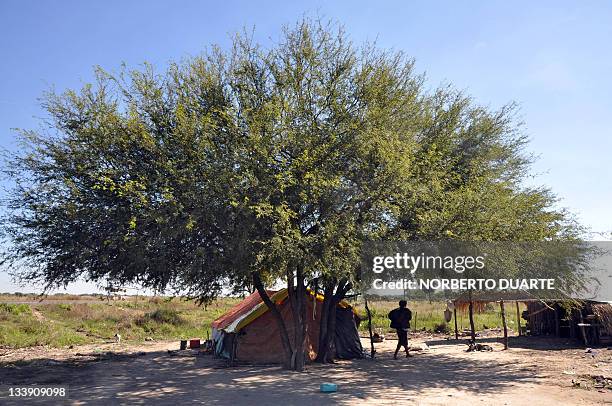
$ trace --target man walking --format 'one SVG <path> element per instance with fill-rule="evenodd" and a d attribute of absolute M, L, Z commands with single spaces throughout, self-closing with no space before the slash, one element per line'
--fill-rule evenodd
<path fill-rule="evenodd" d="M 391 321 L 390 327 L 396 329 L 398 338 L 398 342 L 393 359 L 397 359 L 397 355 L 402 345 L 405 349 L 406 353 L 406 357 L 412 357 L 409 352 L 408 345 L 408 333 L 412 316 L 410 309 L 407 308 L 407 303 L 404 299 L 399 302 L 399 307 L 391 311 L 388 315 L 388 317 Z"/>

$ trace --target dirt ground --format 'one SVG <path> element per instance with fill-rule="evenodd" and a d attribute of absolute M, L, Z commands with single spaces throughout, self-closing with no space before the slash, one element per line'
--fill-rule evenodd
<path fill-rule="evenodd" d="M 583 348 L 569 346 L 562 341 L 527 337 L 510 339 L 511 349 L 506 351 L 493 339 L 482 339 L 495 349 L 491 352 L 466 353 L 464 341 L 447 340 L 430 336 L 421 336 L 410 343 L 416 347 L 426 341 L 430 350 L 415 352 L 415 357 L 393 360 L 392 353 L 397 341 L 389 340 L 377 345 L 377 358 L 338 362 L 334 365 L 309 365 L 305 373 L 286 372 L 275 366 L 240 365 L 229 368 L 225 361 L 190 350 L 168 353 L 178 347 L 178 342 L 154 342 L 136 346 L 116 343 L 81 346 L 70 349 L 35 348 L 19 350 L 0 350 L 0 385 L 69 385 L 69 399 L 64 404 L 79 405 L 147 404 L 260 405 L 317 405 L 324 404 L 393 405 L 589 405 L 612 404 L 612 390 L 597 388 L 583 375 L 612 376 L 612 349 L 598 348 L 587 354 Z M 319 384 L 330 381 L 339 385 L 338 392 L 330 394 L 319 393 Z M 0 404 L 63 404 L 56 401 L 13 401 L 3 398 Z M 364 339 L 364 347 L 369 348 L 369 342 Z"/>

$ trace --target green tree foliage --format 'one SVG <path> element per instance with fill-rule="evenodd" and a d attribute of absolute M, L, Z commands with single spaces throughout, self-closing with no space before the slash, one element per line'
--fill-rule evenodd
<path fill-rule="evenodd" d="M 547 190 L 522 187 L 531 159 L 522 151 L 526 141 L 514 116 L 514 105 L 494 111 L 476 105 L 471 99 L 447 86 L 428 92 L 422 75 L 414 74 L 413 61 L 400 52 L 387 52 L 369 43 L 357 48 L 340 28 L 307 19 L 285 30 L 276 45 L 263 49 L 246 35 L 235 36 L 231 51 L 213 50 L 157 73 L 150 66 L 113 75 L 98 69 L 95 83 L 80 90 L 46 94 L 44 105 L 50 116 L 42 130 L 19 132 L 25 147 L 9 157 L 4 171 L 16 184 L 7 199 L 8 214 L 2 220 L 4 235 L 10 243 L 3 264 L 30 281 L 40 281 L 47 287 L 67 284 L 79 278 L 111 281 L 117 285 L 133 283 L 158 290 L 174 289 L 208 302 L 225 287 L 259 289 L 281 279 L 288 283 L 296 322 L 294 338 L 283 327 L 286 356 L 298 370 L 303 363 L 305 288 L 310 279 L 332 299 L 324 305 L 329 315 L 357 280 L 362 242 L 372 239 L 410 239 L 542 240 L 575 235 L 576 229 L 564 212 L 553 210 L 554 196 Z M 333 337 L 333 317 L 322 317 L 322 336 Z"/>

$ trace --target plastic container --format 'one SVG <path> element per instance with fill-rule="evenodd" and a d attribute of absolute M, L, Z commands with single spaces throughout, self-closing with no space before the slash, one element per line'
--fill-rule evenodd
<path fill-rule="evenodd" d="M 181 340 L 180 343 L 180 350 L 185 350 L 187 347 L 187 340 Z"/>
<path fill-rule="evenodd" d="M 193 349 L 198 348 L 200 348 L 201 344 L 200 339 L 191 339 L 189 343 L 189 347 Z"/>
<path fill-rule="evenodd" d="M 320 392 L 326 393 L 330 393 L 338 391 L 337 390 L 337 384 L 329 383 L 323 383 L 321 384 L 320 385 Z"/>

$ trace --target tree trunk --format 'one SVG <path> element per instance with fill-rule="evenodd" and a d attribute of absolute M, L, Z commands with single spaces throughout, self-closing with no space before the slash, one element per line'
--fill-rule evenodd
<path fill-rule="evenodd" d="M 323 293 L 324 297 L 322 307 L 320 322 L 320 330 L 318 346 L 318 351 L 316 361 L 318 362 L 325 363 L 328 358 L 328 337 L 329 317 L 332 301 L 333 303 L 333 293 L 335 286 L 335 281 L 328 280 L 324 284 L 324 291 Z"/>
<path fill-rule="evenodd" d="M 324 304 L 324 313 L 321 320 L 321 330 L 319 342 L 319 352 L 317 356 L 317 362 L 333 362 L 335 354 L 334 344 L 336 327 L 336 312 L 337 306 L 345 297 L 347 292 L 351 289 L 352 285 L 346 279 L 342 279 L 339 283 L 336 279 L 332 279 L 326 282 L 324 294 L 325 295 Z"/>
<path fill-rule="evenodd" d="M 305 280 L 301 265 L 296 267 L 295 286 L 293 279 L 293 272 L 287 272 L 288 290 L 288 294 L 292 310 L 294 329 L 294 347 L 292 352 L 290 365 L 292 370 L 299 371 L 303 371 L 305 364 L 305 354 L 306 344 L 307 326 L 305 314 L 306 312 L 306 291 L 304 282 Z"/>
<path fill-rule="evenodd" d="M 286 325 L 276 305 L 272 302 L 264 288 L 259 273 L 253 272 L 252 276 L 254 285 L 263 301 L 271 312 L 278 325 L 281 335 L 281 340 L 285 356 L 284 368 L 291 369 L 291 361 L 293 350 Z"/>
<path fill-rule="evenodd" d="M 472 293 L 470 290 L 469 295 L 469 317 L 471 332 L 471 339 L 474 343 L 475 342 L 476 336 L 473 314 L 473 308 Z"/>
<path fill-rule="evenodd" d="M 328 327 L 326 341 L 326 354 L 324 362 L 329 363 L 333 363 L 336 355 L 335 348 L 336 317 L 337 311 L 337 303 L 335 299 L 333 299 L 329 310 L 328 317 Z"/>
<path fill-rule="evenodd" d="M 504 350 L 508 349 L 508 333 L 507 328 L 506 317 L 504 301 L 502 300 L 501 299 L 500 303 L 502 322 L 503 326 L 504 338 Z"/>

